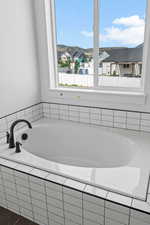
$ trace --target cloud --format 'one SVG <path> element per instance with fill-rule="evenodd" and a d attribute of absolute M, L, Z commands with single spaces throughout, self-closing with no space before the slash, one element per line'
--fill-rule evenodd
<path fill-rule="evenodd" d="M 141 18 L 137 15 L 132 15 L 134 16 L 117 18 L 116 19 L 112 21 L 112 26 L 110 27 L 105 28 L 104 33 L 102 34 L 100 34 L 100 40 L 103 44 L 111 42 L 112 43 L 113 42 L 115 46 L 115 43 L 119 45 L 128 45 L 133 46 L 140 44 L 144 41 L 144 36 L 145 22 L 143 18 Z M 82 30 L 81 34 L 87 37 L 93 37 L 93 32 L 83 31 Z"/>
<path fill-rule="evenodd" d="M 113 24 L 119 25 L 123 25 L 128 27 L 132 26 L 131 27 L 135 26 L 133 27 L 140 27 L 145 25 L 144 19 L 141 18 L 137 15 L 132 15 L 134 16 L 126 17 L 116 18 L 113 22 Z"/>
<path fill-rule="evenodd" d="M 87 37 L 93 37 L 93 32 L 89 32 L 84 30 L 80 32 L 82 33 L 81 34 Z"/>

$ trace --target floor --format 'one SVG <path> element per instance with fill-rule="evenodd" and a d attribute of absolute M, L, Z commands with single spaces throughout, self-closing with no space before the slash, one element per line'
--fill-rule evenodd
<path fill-rule="evenodd" d="M 34 223 L 31 221 L 12 212 L 4 208 L 0 207 L 0 225 L 39 225 L 35 223 Z"/>

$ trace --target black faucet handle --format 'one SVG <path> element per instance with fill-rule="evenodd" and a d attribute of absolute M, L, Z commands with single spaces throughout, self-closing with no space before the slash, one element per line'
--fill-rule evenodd
<path fill-rule="evenodd" d="M 6 133 L 6 142 L 8 145 L 9 141 L 10 135 L 8 131 Z"/>
<path fill-rule="evenodd" d="M 20 142 L 16 141 L 16 153 L 20 153 L 21 151 L 20 146 L 22 146 L 22 144 Z"/>

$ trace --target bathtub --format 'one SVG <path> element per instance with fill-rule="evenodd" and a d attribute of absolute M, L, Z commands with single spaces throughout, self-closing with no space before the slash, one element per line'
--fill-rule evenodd
<path fill-rule="evenodd" d="M 8 147 L 5 143 L 0 145 L 0 157 L 4 158 L 47 171 L 67 177 L 88 184 L 102 188 L 106 190 L 116 192 L 128 196 L 143 200 L 146 200 L 149 179 L 150 167 L 149 161 L 150 159 L 150 134 L 111 128 L 107 128 L 84 124 L 66 121 L 43 119 L 33 124 L 33 129 L 23 129 L 16 133 L 16 139 L 22 142 L 23 145 L 21 153 L 15 153 L 15 149 L 8 149 Z M 24 131 L 28 134 L 28 138 L 25 142 L 21 140 L 21 135 Z"/>

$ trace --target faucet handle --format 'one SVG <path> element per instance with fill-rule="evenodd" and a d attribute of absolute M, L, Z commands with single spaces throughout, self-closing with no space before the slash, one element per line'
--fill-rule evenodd
<path fill-rule="evenodd" d="M 10 135 L 8 131 L 6 133 L 6 142 L 8 145 L 9 141 Z"/>
<path fill-rule="evenodd" d="M 16 141 L 16 151 L 14 152 L 19 153 L 21 152 L 20 146 L 22 146 L 22 144 L 20 142 Z"/>

